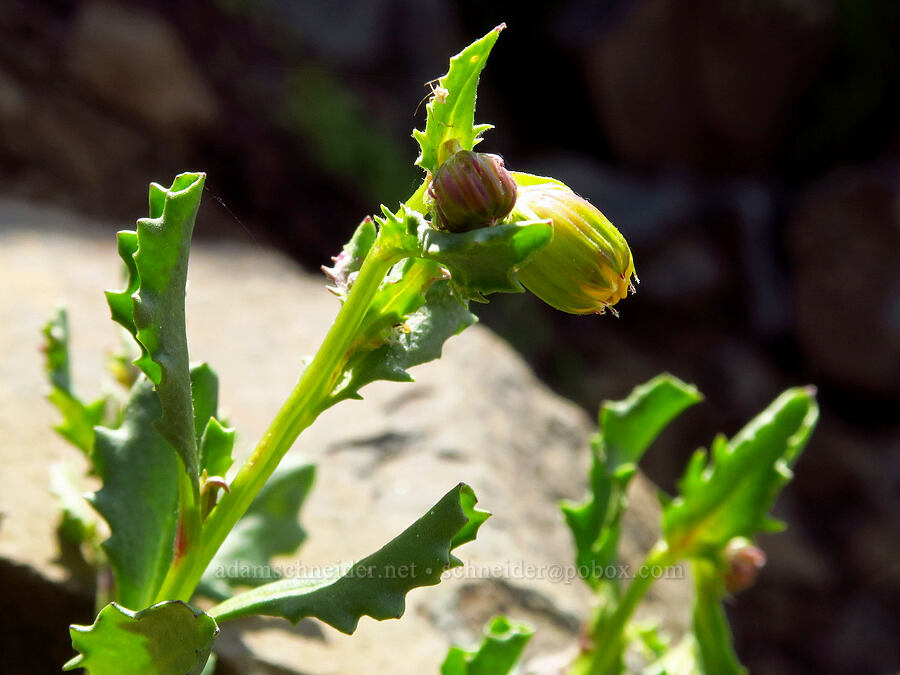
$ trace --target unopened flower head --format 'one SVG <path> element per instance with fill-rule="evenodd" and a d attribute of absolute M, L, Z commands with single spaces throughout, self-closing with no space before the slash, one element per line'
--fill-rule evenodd
<path fill-rule="evenodd" d="M 517 185 L 505 167 L 502 158 L 497 155 L 464 150 L 459 150 L 442 163 L 435 173 L 428 193 L 433 200 L 433 224 L 436 229 L 457 233 L 490 226 L 509 214 L 516 201 Z"/>
<path fill-rule="evenodd" d="M 766 562 L 766 556 L 764 552 L 747 540 L 742 538 L 737 538 L 728 543 L 725 553 L 726 569 L 724 580 L 726 590 L 731 593 L 738 593 L 752 586 Z"/>
<path fill-rule="evenodd" d="M 563 311 L 576 314 L 603 313 L 608 310 L 615 314 L 614 305 L 634 289 L 632 278 L 637 281 L 631 252 L 625 238 L 598 209 L 559 182 L 532 183 L 519 186 L 518 199 L 511 218 L 517 220 L 549 220 L 553 228 L 553 239 L 535 254 L 518 273 L 518 278 L 527 289 L 552 306 Z"/>

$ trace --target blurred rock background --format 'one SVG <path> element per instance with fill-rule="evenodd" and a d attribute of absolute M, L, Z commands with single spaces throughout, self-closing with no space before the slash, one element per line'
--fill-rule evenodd
<path fill-rule="evenodd" d="M 786 386 L 810 382 L 819 387 L 824 417 L 778 511 L 790 524 L 790 536 L 763 540 L 771 563 L 758 585 L 738 598 L 732 611 L 738 650 L 753 673 L 885 673 L 900 670 L 900 288 L 900 10 L 895 0 L 565 0 L 535 4 L 438 0 L 115 2 L 104 0 L 5 0 L 0 6 L 0 193 L 74 209 L 101 222 L 128 224 L 145 210 L 146 184 L 190 168 L 208 171 L 208 195 L 198 224 L 198 236 L 277 245 L 312 270 L 329 259 L 364 215 L 405 198 L 419 179 L 410 129 L 425 117 L 415 103 L 429 92 L 423 83 L 446 72 L 447 57 L 501 21 L 508 22 L 482 83 L 478 118 L 496 125 L 481 147 L 503 154 L 509 167 L 557 176 L 600 207 L 630 239 L 642 281 L 638 294 L 622 305 L 622 319 L 562 316 L 527 295 L 498 298 L 481 312 L 484 321 L 514 345 L 554 389 L 594 412 L 601 398 L 618 397 L 662 369 L 696 383 L 709 401 L 691 415 L 680 438 L 668 438 L 650 452 L 645 467 L 651 478 L 671 489 L 689 452 L 721 430 L 731 433 Z"/>

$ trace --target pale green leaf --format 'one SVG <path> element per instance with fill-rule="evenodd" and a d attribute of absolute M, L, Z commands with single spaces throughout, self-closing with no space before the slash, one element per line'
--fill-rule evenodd
<path fill-rule="evenodd" d="M 64 670 L 84 669 L 91 675 L 200 675 L 206 663 L 218 631 L 216 623 L 210 616 L 179 601 L 169 601 L 135 612 L 113 603 L 103 608 L 91 626 L 72 625 L 70 631 L 74 649 L 80 653 L 64 665 Z"/>
<path fill-rule="evenodd" d="M 513 621 L 504 616 L 494 617 L 486 628 L 481 644 L 472 652 L 459 647 L 451 647 L 441 669 L 441 675 L 506 675 L 513 670 L 528 642 L 534 634 L 534 629 L 527 624 Z"/>
<path fill-rule="evenodd" d="M 421 151 L 416 163 L 433 174 L 439 165 L 440 147 L 447 142 L 455 139 L 464 150 L 472 150 L 479 141 L 481 134 L 491 125 L 474 125 L 474 116 L 478 82 L 491 50 L 505 25 L 501 24 L 480 39 L 470 45 L 450 60 L 450 68 L 447 74 L 440 78 L 426 107 L 427 117 L 424 131 L 414 131 L 413 135 L 419 144 Z"/>
<path fill-rule="evenodd" d="M 107 399 L 102 398 L 90 403 L 85 403 L 75 394 L 70 375 L 69 334 L 67 311 L 63 308 L 59 308 L 43 327 L 44 343 L 43 347 L 46 358 L 45 370 L 52 388 L 47 398 L 62 415 L 62 421 L 53 428 L 64 438 L 80 450 L 90 459 L 94 443 L 94 427 L 102 421 Z"/>

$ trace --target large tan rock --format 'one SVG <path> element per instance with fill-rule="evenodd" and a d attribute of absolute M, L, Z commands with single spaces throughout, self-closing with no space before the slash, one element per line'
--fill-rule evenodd
<path fill-rule="evenodd" d="M 173 28 L 157 13 L 134 6 L 122 5 L 102 0 L 95 0 L 81 5 L 74 19 L 64 57 L 66 67 L 77 81 L 106 103 L 143 121 L 161 131 L 178 133 L 214 121 L 218 108 L 214 94 L 201 75 L 191 56 Z"/>
<path fill-rule="evenodd" d="M 590 605 L 587 587 L 577 580 L 561 581 L 555 576 L 571 574 L 572 546 L 556 504 L 560 498 L 580 498 L 585 485 L 591 420 L 578 408 L 548 391 L 509 347 L 488 331 L 477 326 L 446 344 L 444 359 L 416 369 L 414 384 L 379 383 L 364 390 L 365 401 L 344 403 L 326 412 L 291 451 L 318 464 L 318 480 L 301 516 L 310 536 L 299 556 L 286 560 L 314 566 L 350 561 L 374 551 L 416 519 L 459 480 L 473 485 L 482 507 L 494 513 L 475 542 L 457 551 L 468 564 L 435 587 L 412 591 L 404 619 L 379 623 L 365 618 L 353 638 L 311 621 L 289 631 L 284 621 L 256 620 L 225 626 L 217 647 L 239 672 L 362 672 L 435 673 L 451 641 L 468 643 L 478 635 L 485 620 L 500 610 L 538 627 L 530 653 L 551 652 L 571 646 Z M 0 435 L 0 456 L 5 488 L 0 494 L 0 556 L 32 568 L 48 582 L 66 583 L 71 573 L 60 563 L 54 531 L 57 510 L 47 488 L 47 464 L 61 459 L 82 467 L 78 453 L 50 431 L 56 415 L 44 399 L 39 330 L 58 301 L 69 305 L 75 385 L 88 396 L 104 389 L 103 359 L 120 337 L 109 319 L 102 289 L 119 286 L 120 270 L 113 237 L 98 235 L 69 214 L 0 201 Z M 210 362 L 220 375 L 222 406 L 239 433 L 239 454 L 246 454 L 296 380 L 304 356 L 313 353 L 339 306 L 321 279 L 301 273 L 289 260 L 249 242 L 194 246 L 188 291 L 188 327 L 192 358 Z M 645 481 L 636 481 L 635 512 L 624 546 L 634 557 L 651 546 L 657 517 L 655 500 Z M 678 609 L 670 625 L 676 632 L 683 624 L 687 601 L 683 583 L 660 582 L 658 600 Z"/>

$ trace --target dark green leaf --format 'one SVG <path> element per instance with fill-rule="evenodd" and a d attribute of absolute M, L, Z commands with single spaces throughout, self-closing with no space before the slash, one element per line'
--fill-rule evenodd
<path fill-rule="evenodd" d="M 679 484 L 680 493 L 663 511 L 663 531 L 670 549 L 675 556 L 690 557 L 712 555 L 723 549 L 732 538 L 740 536 L 752 540 L 759 531 L 771 531 L 779 528 L 779 524 L 767 515 L 779 491 L 792 477 L 791 468 L 805 446 L 818 419 L 818 410 L 813 391 L 806 387 L 787 390 L 730 441 L 721 436 L 714 441 L 710 461 L 705 451 L 699 450 L 692 458 Z"/>
<path fill-rule="evenodd" d="M 550 241 L 553 234 L 552 226 L 545 222 L 524 222 L 512 224 L 494 226 L 457 234 L 439 232 L 424 224 L 419 231 L 420 246 L 424 256 L 438 262 L 449 270 L 454 284 L 465 297 L 482 300 L 485 295 L 496 292 L 523 292 L 523 288 L 516 278 L 516 272 L 527 259 Z"/>
<path fill-rule="evenodd" d="M 432 96 L 426 106 L 427 116 L 424 132 L 417 130 L 412 133 L 422 151 L 416 163 L 433 174 L 439 166 L 440 147 L 447 141 L 457 140 L 463 150 L 471 150 L 480 140 L 481 134 L 492 126 L 487 124 L 474 126 L 474 115 L 478 81 L 491 51 L 504 25 L 500 25 L 455 56 L 451 58 L 449 72 L 440 78 Z"/>
<path fill-rule="evenodd" d="M 270 565 L 272 556 L 294 553 L 307 537 L 298 522 L 300 510 L 312 487 L 316 468 L 311 464 L 292 465 L 283 463 L 266 483 L 245 514 L 230 533 L 208 568 L 201 583 L 201 592 L 217 599 L 230 598 L 232 586 L 258 586 L 281 577 Z"/>
<path fill-rule="evenodd" d="M 481 645 L 474 651 L 468 651 L 458 647 L 451 647 L 441 669 L 441 675 L 506 675 L 512 671 L 534 632 L 532 627 L 523 623 L 513 622 L 503 615 L 493 618 L 486 630 Z"/>
<path fill-rule="evenodd" d="M 64 670 L 84 669 L 92 675 L 199 675 L 203 670 L 218 631 L 216 623 L 210 616 L 179 601 L 168 601 L 135 613 L 113 602 L 103 608 L 91 626 L 71 625 L 70 630 L 74 649 L 80 653 L 64 665 Z"/>
<path fill-rule="evenodd" d="M 592 465 L 590 473 L 590 493 L 582 503 L 563 502 L 561 509 L 573 535 L 576 546 L 576 562 L 587 583 L 596 589 L 604 580 L 618 582 L 604 578 L 601 572 L 616 561 L 622 518 L 626 504 L 625 498 L 628 486 L 637 469 L 637 463 L 651 443 L 668 424 L 685 409 L 702 399 L 695 388 L 665 373 L 638 387 L 624 401 L 604 402 L 599 414 L 600 429 L 592 444 Z"/>
<path fill-rule="evenodd" d="M 131 332 L 143 352 L 136 363 L 154 383 L 161 403 L 162 414 L 158 423 L 160 432 L 178 453 L 195 486 L 199 475 L 185 322 L 184 303 L 190 242 L 205 180 L 205 173 L 184 173 L 176 177 L 169 189 L 156 184 L 150 186 L 150 217 L 138 221 L 136 231 L 119 233 L 119 250 L 129 272 L 127 288 L 120 292 L 108 292 L 107 296 L 113 318 Z"/>
<path fill-rule="evenodd" d="M 706 675 L 742 675 L 747 672 L 741 665 L 734 650 L 730 627 L 723 605 L 724 590 L 722 577 L 712 562 L 697 560 L 693 564 L 696 595 L 693 617 L 693 631 L 697 643 L 701 674 Z"/>
<path fill-rule="evenodd" d="M 117 600 L 126 606 L 145 607 L 151 602 L 162 582 L 172 558 L 177 516 L 177 461 L 172 449 L 156 430 L 154 423 L 160 416 L 160 404 L 150 380 L 142 378 L 135 384 L 125 408 L 122 426 L 116 430 L 97 426 L 94 457 L 97 471 L 104 485 L 93 497 L 92 504 L 109 524 L 111 536 L 103 545 L 117 582 Z"/>
<path fill-rule="evenodd" d="M 444 570 L 463 565 L 451 552 L 461 531 L 466 531 L 465 539 L 470 539 L 475 533 L 464 529 L 472 519 L 483 520 L 488 515 L 474 508 L 474 495 L 468 486 L 460 484 L 443 497 L 430 511 L 380 550 L 355 564 L 342 574 L 337 569 L 333 577 L 310 579 L 287 579 L 269 584 L 236 596 L 213 608 L 210 613 L 220 622 L 248 615 L 260 614 L 284 617 L 294 623 L 305 617 L 315 617 L 348 634 L 353 633 L 362 615 L 381 620 L 401 617 L 405 609 L 405 595 L 414 588 L 438 584 Z"/>

